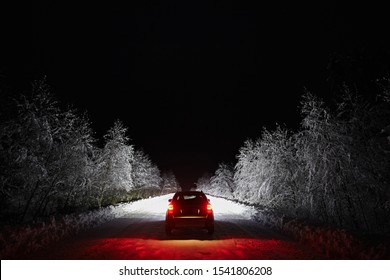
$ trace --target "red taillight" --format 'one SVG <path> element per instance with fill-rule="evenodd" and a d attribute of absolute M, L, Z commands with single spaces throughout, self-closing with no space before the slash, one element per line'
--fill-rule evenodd
<path fill-rule="evenodd" d="M 207 204 L 207 211 L 210 212 L 212 211 L 212 207 L 211 204 Z"/>
<path fill-rule="evenodd" d="M 170 204 L 168 206 L 168 212 L 173 212 L 173 206 L 174 205 Z"/>

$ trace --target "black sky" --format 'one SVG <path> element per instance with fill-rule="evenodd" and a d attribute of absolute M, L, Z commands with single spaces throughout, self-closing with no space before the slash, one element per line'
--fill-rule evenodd
<path fill-rule="evenodd" d="M 389 36 L 386 10 L 382 7 L 300 6 L 293 5 L 273 7 L 262 5 L 245 4 L 241 1 L 163 1 L 158 4 L 147 1 L 129 1 L 126 7 L 108 3 L 97 5 L 43 2 L 24 7 L 16 6 L 4 11 L 9 15 L 3 24 L 6 50 L 2 52 L 1 75 L 13 87 L 20 89 L 45 75 L 55 94 L 65 104 L 72 104 L 79 109 L 88 112 L 97 137 L 101 137 L 117 118 L 129 128 L 129 136 L 136 147 L 143 149 L 162 170 L 172 169 L 183 184 L 191 184 L 204 172 L 213 172 L 219 162 L 234 162 L 238 150 L 246 139 L 258 137 L 263 126 L 273 129 L 277 122 L 293 129 L 298 127 L 300 120 L 298 105 L 304 87 L 330 100 L 335 97 L 328 77 L 338 70 L 337 78 L 346 80 L 352 78 L 371 80 L 389 74 Z M 350 62 L 349 67 L 327 69 L 331 58 L 342 57 Z"/>

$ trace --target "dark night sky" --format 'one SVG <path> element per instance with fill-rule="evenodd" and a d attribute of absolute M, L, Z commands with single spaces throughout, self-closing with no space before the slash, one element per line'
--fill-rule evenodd
<path fill-rule="evenodd" d="M 65 104 L 71 104 L 88 113 L 97 137 L 101 137 L 116 119 L 121 119 L 129 129 L 129 136 L 136 147 L 143 149 L 162 170 L 172 169 L 184 185 L 193 182 L 205 171 L 213 172 L 219 162 L 234 162 L 238 150 L 246 139 L 259 137 L 262 126 L 273 128 L 277 122 L 293 129 L 298 127 L 300 120 L 298 105 L 304 87 L 328 99 L 334 98 L 330 92 L 330 83 L 325 80 L 331 74 L 327 67 L 331 53 L 355 60 L 352 73 L 369 80 L 389 73 L 389 27 L 384 7 L 288 6 L 270 7 L 245 4 L 241 1 L 165 1 L 157 5 L 147 1 L 129 1 L 131 5 L 121 6 L 114 4 L 95 5 L 43 2 L 30 7 L 10 7 L 7 19 L 3 24 L 6 50 L 2 52 L 1 75 L 9 84 L 18 89 L 45 75 L 55 94 Z M 349 70 L 339 75 L 348 78 Z"/>

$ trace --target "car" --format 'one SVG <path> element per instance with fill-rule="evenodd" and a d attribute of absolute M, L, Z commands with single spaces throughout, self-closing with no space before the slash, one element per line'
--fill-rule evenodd
<path fill-rule="evenodd" d="M 174 194 L 173 198 L 168 200 L 169 204 L 166 212 L 165 229 L 167 234 L 171 234 L 173 229 L 192 228 L 198 228 L 207 229 L 209 234 L 214 234 L 214 215 L 212 206 L 209 199 L 207 197 L 202 191 L 179 191 Z"/>

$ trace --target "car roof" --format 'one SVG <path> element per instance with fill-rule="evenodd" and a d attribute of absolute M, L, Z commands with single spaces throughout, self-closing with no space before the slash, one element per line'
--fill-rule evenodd
<path fill-rule="evenodd" d="M 204 195 L 203 191 L 180 191 L 176 192 L 176 194 L 202 194 Z"/>
<path fill-rule="evenodd" d="M 178 196 L 189 195 L 193 195 L 205 197 L 207 198 L 207 196 L 201 191 L 179 191 L 177 192 L 176 192 L 174 196 L 176 197 Z"/>

